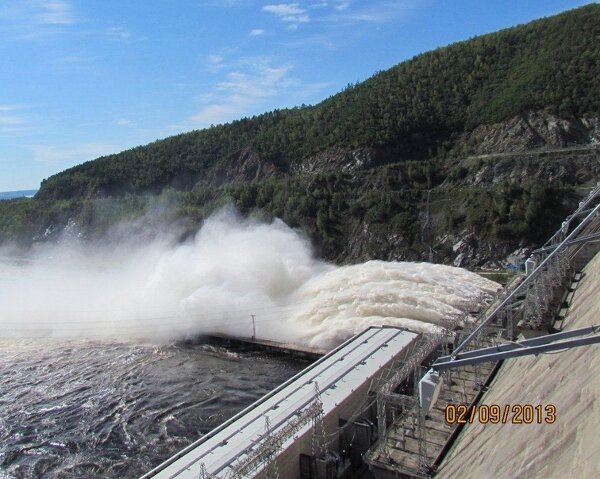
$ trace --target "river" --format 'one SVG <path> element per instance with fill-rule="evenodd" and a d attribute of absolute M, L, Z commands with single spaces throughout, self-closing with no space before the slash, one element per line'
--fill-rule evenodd
<path fill-rule="evenodd" d="M 219 347 L 178 343 L 164 346 L 123 342 L 59 341 L 50 340 L 2 340 L 0 344 L 0 478 L 43 478 L 104 477 L 134 478 L 147 471 L 227 419 L 305 367 L 309 363 L 265 356 L 257 353 L 235 353 Z"/>

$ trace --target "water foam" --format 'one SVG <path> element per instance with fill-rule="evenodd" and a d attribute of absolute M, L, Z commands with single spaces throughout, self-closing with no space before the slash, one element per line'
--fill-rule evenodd
<path fill-rule="evenodd" d="M 36 336 L 66 338 L 138 338 L 157 341 L 166 341 L 203 333 L 221 332 L 245 336 L 252 334 L 250 315 L 254 314 L 258 337 L 330 347 L 370 325 L 392 324 L 418 331 L 433 331 L 448 318 L 455 317 L 476 301 L 496 290 L 499 285 L 462 269 L 433 264 L 371 261 L 362 264 L 338 267 L 315 259 L 309 242 L 303 235 L 278 220 L 268 224 L 241 218 L 229 208 L 208 219 L 193 240 L 181 244 L 162 237 L 141 247 L 132 243 L 88 246 L 70 243 L 41 248 L 29 264 L 0 265 L 0 325 L 6 337 Z"/>

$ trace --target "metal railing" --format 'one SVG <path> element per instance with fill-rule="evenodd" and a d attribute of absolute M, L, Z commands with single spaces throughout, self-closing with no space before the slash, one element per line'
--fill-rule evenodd
<path fill-rule="evenodd" d="M 589 214 L 589 206 L 597 199 L 600 194 L 600 182 L 598 182 L 596 186 L 588 195 L 585 199 L 580 202 L 577 209 L 565 219 L 560 228 L 544 243 L 540 249 L 560 243 L 569 227 L 571 222 L 584 213 Z M 540 250 L 535 250 L 534 254 Z"/>
<path fill-rule="evenodd" d="M 565 237 L 547 254 L 543 254 L 544 258 L 522 283 L 506 294 L 505 298 L 490 312 L 486 312 L 484 317 L 470 334 L 454 349 L 453 356 L 455 357 L 472 341 L 476 338 L 481 331 L 495 319 L 522 294 L 533 295 L 535 304 L 544 301 L 543 297 L 550 283 L 556 280 L 556 277 L 565 273 L 564 262 L 569 260 L 562 254 L 569 246 L 590 223 L 600 211 L 600 203 L 598 203 L 573 230 Z M 582 203 L 573 215 L 562 225 L 560 230 L 549 240 L 545 246 L 560 237 L 560 234 L 564 234 L 576 212 L 587 208 L 596 201 L 600 199 L 600 182 Z"/>

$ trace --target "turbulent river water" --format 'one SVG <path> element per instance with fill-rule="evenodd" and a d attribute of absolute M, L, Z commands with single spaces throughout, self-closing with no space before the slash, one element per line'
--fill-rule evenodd
<path fill-rule="evenodd" d="M 10 478 L 137 477 L 236 413 L 306 366 L 304 362 L 273 358 L 254 353 L 235 353 L 222 348 L 208 345 L 175 344 L 164 346 L 119 342 L 4 340 L 0 342 L 0 479 Z"/>

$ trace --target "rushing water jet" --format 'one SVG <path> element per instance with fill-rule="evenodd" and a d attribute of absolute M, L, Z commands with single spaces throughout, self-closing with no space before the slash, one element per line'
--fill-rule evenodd
<path fill-rule="evenodd" d="M 216 331 L 249 336 L 251 332 L 250 314 L 256 314 L 258 336 L 263 338 L 308 343 L 314 346 L 331 347 L 370 325 L 387 323 L 420 331 L 431 331 L 447 318 L 456 316 L 472 302 L 498 289 L 496 284 L 462 269 L 432 264 L 372 261 L 362 264 L 340 267 L 316 260 L 307 238 L 278 220 L 268 224 L 240 218 L 232 209 L 226 209 L 208 219 L 193 239 L 183 244 L 160 238 L 142 246 L 129 242 L 91 245 L 69 242 L 40 248 L 28 265 L 0 265 L 0 326 L 5 337 L 104 338 L 136 338 L 161 342 Z"/>

